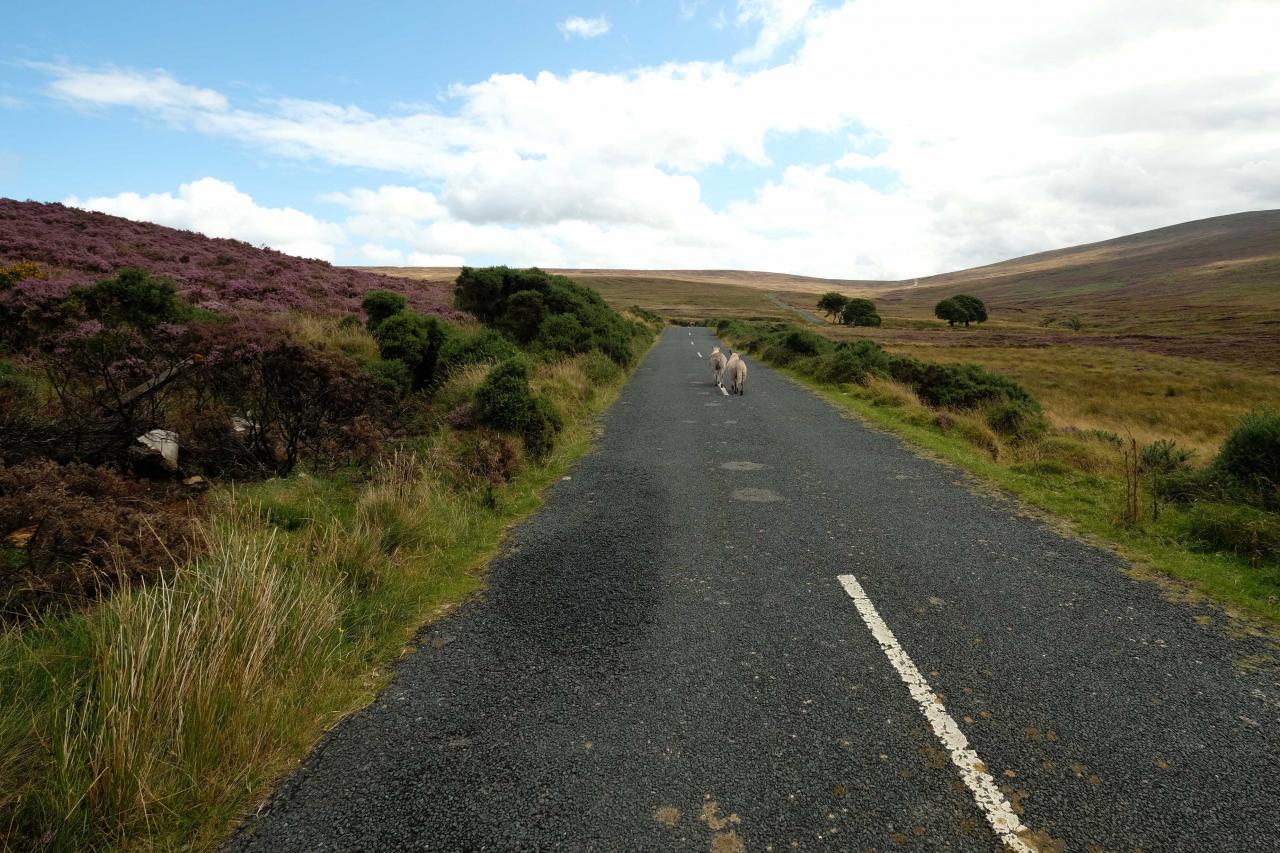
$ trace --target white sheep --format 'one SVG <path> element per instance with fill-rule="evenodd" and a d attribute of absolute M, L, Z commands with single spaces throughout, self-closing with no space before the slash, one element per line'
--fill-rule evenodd
<path fill-rule="evenodd" d="M 733 394 L 743 395 L 747 369 L 745 362 L 739 356 L 735 351 L 729 359 L 725 369 L 730 381 L 730 393 Z"/>
<path fill-rule="evenodd" d="M 722 386 L 722 377 L 726 364 L 726 358 L 717 345 L 712 351 L 709 359 L 712 370 L 714 383 L 718 386 Z"/>

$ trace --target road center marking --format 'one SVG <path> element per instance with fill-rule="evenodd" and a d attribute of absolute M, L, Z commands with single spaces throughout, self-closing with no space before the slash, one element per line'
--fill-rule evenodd
<path fill-rule="evenodd" d="M 724 396 L 729 396 L 728 392 L 722 384 L 719 387 L 721 391 Z"/>
<path fill-rule="evenodd" d="M 978 805 L 997 835 L 1009 849 L 1021 853 L 1036 853 L 1036 849 L 1024 839 L 1028 833 L 977 755 L 969 746 L 966 736 L 946 710 L 926 680 L 900 645 L 889 627 L 880 616 L 854 575 L 845 574 L 837 578 L 854 602 L 861 616 L 893 666 L 908 687 L 911 695 L 927 718 L 936 736 L 947 750 Z"/>
<path fill-rule="evenodd" d="M 699 352 L 697 352 L 697 356 L 698 358 L 702 358 L 702 354 Z"/>

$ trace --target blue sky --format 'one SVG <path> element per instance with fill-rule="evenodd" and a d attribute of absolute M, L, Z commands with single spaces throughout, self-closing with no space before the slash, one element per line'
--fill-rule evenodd
<path fill-rule="evenodd" d="M 1280 205 L 1280 62 L 1265 36 L 1280 26 L 1276 3 L 1081 3 L 1051 12 L 1004 0 L 959 4 L 913 0 L 738 0 L 593 2 L 376 3 L 356 12 L 349 3 L 21 3 L 6 11 L 7 41 L 0 58 L 0 195 L 71 203 L 350 263 L 536 263 L 548 266 L 743 267 L 846 277 L 908 277 L 1204 216 Z"/>

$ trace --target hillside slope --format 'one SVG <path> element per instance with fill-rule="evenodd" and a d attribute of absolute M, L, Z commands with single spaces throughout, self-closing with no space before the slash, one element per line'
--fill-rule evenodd
<path fill-rule="evenodd" d="M 1280 322 L 1280 210 L 1239 213 L 1180 224 L 1105 241 L 1031 255 L 981 267 L 932 276 L 877 294 L 891 311 L 926 314 L 942 296 L 965 291 L 1012 312 L 1067 311 L 1092 319 L 1139 312 L 1145 319 L 1160 324 L 1190 321 L 1239 330 L 1250 324 Z"/>
<path fill-rule="evenodd" d="M 42 286 L 63 287 L 96 281 L 123 267 L 139 267 L 174 280 L 180 292 L 193 303 L 215 311 L 252 312 L 298 309 L 324 313 L 356 312 L 364 292 L 380 288 L 403 291 L 417 310 L 451 315 L 451 287 L 444 283 L 412 283 L 366 271 L 335 267 L 327 262 L 296 257 L 236 240 L 205 237 L 197 233 L 54 204 L 0 198 L 0 264 L 22 260 L 36 262 L 47 268 L 50 281 Z"/>

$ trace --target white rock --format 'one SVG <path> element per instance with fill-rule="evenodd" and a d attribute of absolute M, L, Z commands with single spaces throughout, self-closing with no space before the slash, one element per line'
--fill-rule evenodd
<path fill-rule="evenodd" d="M 178 465 L 179 443 L 177 433 L 170 430 L 154 429 L 138 437 L 137 441 L 148 448 L 159 452 L 164 460 L 165 467 L 171 470 L 176 470 Z"/>

